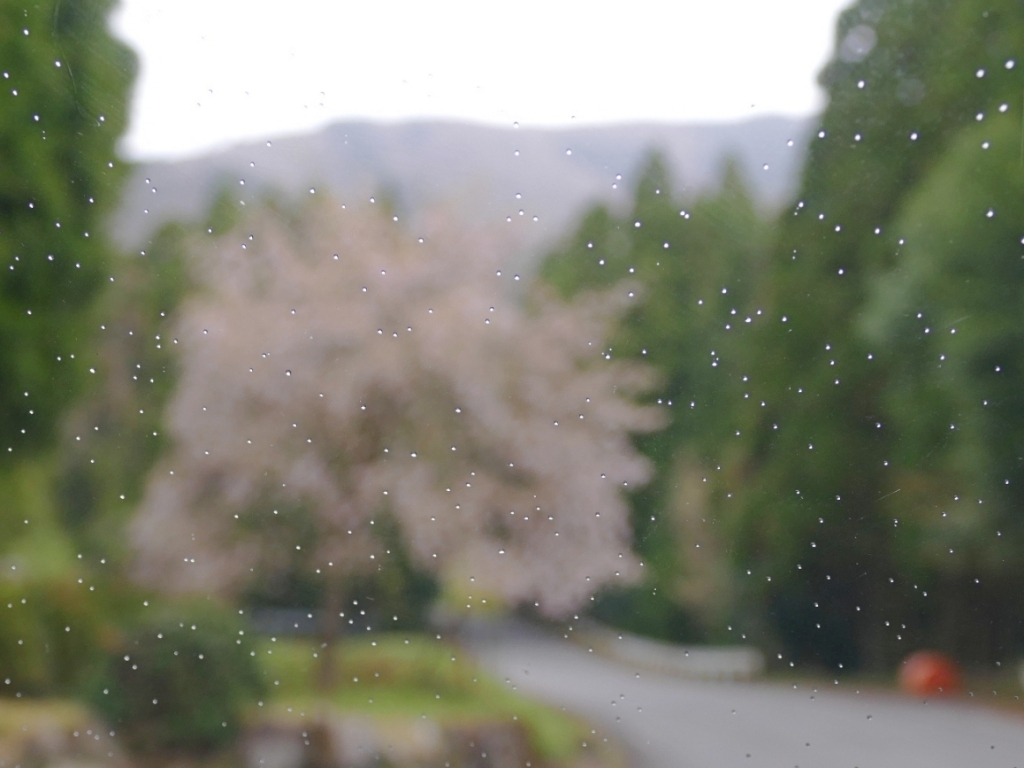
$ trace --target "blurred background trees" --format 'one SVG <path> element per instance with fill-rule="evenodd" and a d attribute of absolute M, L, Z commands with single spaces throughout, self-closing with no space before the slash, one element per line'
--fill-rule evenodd
<path fill-rule="evenodd" d="M 843 14 L 834 59 L 820 77 L 830 99 L 809 152 L 799 195 L 773 228 L 757 221 L 726 181 L 719 200 L 692 204 L 657 202 L 668 187 L 655 163 L 640 183 L 633 213 L 617 219 L 597 210 L 585 219 L 568 249 L 550 256 L 542 275 L 566 293 L 629 268 L 647 287 L 645 303 L 620 329 L 623 353 L 652 360 L 673 384 L 658 396 L 675 399 L 673 428 L 641 444 L 661 469 L 650 491 L 633 499 L 639 547 L 651 526 L 662 525 L 674 538 L 658 537 L 665 572 L 681 580 L 672 592 L 656 580 L 629 602 L 615 597 L 615 621 L 667 636 L 669 629 L 651 624 L 651 597 L 656 592 L 690 616 L 675 621 L 679 638 L 721 631 L 721 614 L 714 621 L 686 587 L 686 574 L 698 567 L 710 603 L 798 661 L 885 669 L 912 647 L 932 643 L 968 659 L 994 660 L 1018 653 L 1024 643 L 1016 584 L 1020 582 L 1022 448 L 1020 312 L 1022 244 L 1019 53 L 1024 24 L 1014 3 L 864 1 Z M 706 550 L 712 530 L 720 543 L 710 567 Z M 671 465 L 688 455 L 698 471 Z M 682 507 L 663 492 L 666 487 L 682 493 Z M 665 318 L 636 336 L 645 318 Z M 691 238 L 698 227 L 713 235 L 703 242 Z M 716 322 L 702 327 L 701 310 Z"/>
<path fill-rule="evenodd" d="M 790 320 L 765 324 L 751 338 L 759 395 L 770 404 L 751 432 L 750 470 L 738 544 L 762 581 L 765 609 L 796 657 L 884 667 L 903 654 L 908 644 L 932 643 L 967 658 L 995 660 L 1022 647 L 1020 606 L 1007 587 L 1021 578 L 1010 552 L 1020 547 L 1020 349 L 1016 330 L 1021 282 L 1020 153 L 1020 67 L 1014 58 L 1024 38 L 1024 21 L 1014 3 L 862 3 L 841 16 L 836 57 L 821 76 L 831 98 L 809 155 L 798 202 L 782 217 L 762 300 L 770 314 Z"/>
<path fill-rule="evenodd" d="M 1021 142 L 1023 19 L 1011 0 L 862 0 L 841 16 L 833 60 L 820 76 L 830 99 L 812 139 L 797 197 L 777 215 L 760 209 L 736 164 L 725 166 L 718 190 L 697 198 L 681 195 L 656 151 L 640 171 L 629 208 L 594 207 L 521 283 L 502 273 L 499 246 L 438 220 L 419 241 L 385 205 L 343 207 L 319 196 L 302 205 L 269 201 L 245 210 L 225 191 L 200 228 L 172 224 L 131 257 L 111 250 L 101 225 L 116 201 L 122 169 L 113 149 L 123 126 L 135 59 L 105 32 L 106 1 L 0 8 L 0 265 L 0 611 L 0 675 L 28 694 L 95 688 L 128 644 L 148 643 L 174 610 L 149 618 L 126 574 L 165 592 L 209 591 L 238 606 L 321 607 L 332 617 L 358 595 L 365 627 L 421 625 L 434 598 L 450 608 L 526 605 L 553 619 L 587 607 L 597 619 L 665 640 L 757 643 L 801 664 L 886 671 L 914 647 L 936 646 L 978 664 L 1023 653 L 1024 443 L 1024 153 Z M 137 692 L 124 690 L 103 706 L 128 713 Z M 145 646 L 167 677 L 179 674 L 158 648 Z"/>
<path fill-rule="evenodd" d="M 0 6 L 0 76 L 5 87 L 0 117 L 0 423 L 0 645 L 0 672 L 5 696 L 68 696 L 91 690 L 106 657 L 123 651 L 121 631 L 136 623 L 143 596 L 123 578 L 124 528 L 150 464 L 160 449 L 160 407 L 172 383 L 173 365 L 159 334 L 184 287 L 180 265 L 180 227 L 166 227 L 149 252 L 130 257 L 115 251 L 107 237 L 107 220 L 116 207 L 126 168 L 114 149 L 127 124 L 129 91 L 136 69 L 135 55 L 109 34 L 107 23 L 113 4 L 104 0 L 67 1 Z"/>
<path fill-rule="evenodd" d="M 128 92 L 135 70 L 135 56 L 109 35 L 106 25 L 110 2 L 85 0 L 80 2 L 5 3 L 0 10 L 0 72 L 5 86 L 0 121 L 0 343 L 0 560 L 3 564 L 3 605 L 9 616 L 0 624 L 0 674 L 18 689 L 36 693 L 76 689 L 98 649 L 110 613 L 108 597 L 89 590 L 84 577 L 99 558 L 79 562 L 64 506 L 57 499 L 56 487 L 68 408 L 94 386 L 98 364 L 93 332 L 105 289 L 119 269 L 105 236 L 105 219 L 116 206 L 123 169 L 114 147 L 126 124 Z"/>
<path fill-rule="evenodd" d="M 721 446 L 736 442 L 735 404 L 748 390 L 739 341 L 743 328 L 752 321 L 738 311 L 750 303 L 765 257 L 772 226 L 759 216 L 735 166 L 726 167 L 720 192 L 688 204 L 676 198 L 660 157 L 651 157 L 638 183 L 633 208 L 623 217 L 599 207 L 585 217 L 570 243 L 543 262 L 540 275 L 565 297 L 625 280 L 642 284 L 639 303 L 625 316 L 609 348 L 613 355 L 647 361 L 663 373 L 662 385 L 653 400 L 668 407 L 672 420 L 668 429 L 639 439 L 638 446 L 658 467 L 655 483 L 633 494 L 636 548 L 652 564 L 652 573 L 643 587 L 608 592 L 595 609 L 598 616 L 664 639 L 691 640 L 722 636 L 718 629 L 732 609 L 731 568 L 723 562 L 727 544 L 712 512 L 720 486 L 706 475 L 721 472 Z"/>
<path fill-rule="evenodd" d="M 135 56 L 107 33 L 108 0 L 69 3 L 43 2 L 28 6 L 6 3 L 0 11 L 0 63 L 5 89 L 0 128 L 0 254 L 6 273 L 0 287 L 0 460 L 6 467 L 52 445 L 57 419 L 88 376 L 86 313 L 109 272 L 109 255 L 102 223 L 118 202 L 118 187 L 125 169 L 115 155 L 115 143 L 126 125 L 128 90 L 134 76 Z"/>

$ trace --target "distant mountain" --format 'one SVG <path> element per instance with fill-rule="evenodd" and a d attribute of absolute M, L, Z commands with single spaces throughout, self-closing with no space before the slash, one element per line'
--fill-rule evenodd
<path fill-rule="evenodd" d="M 647 154 L 656 149 L 664 154 L 673 173 L 675 190 L 691 198 L 717 185 L 727 157 L 735 158 L 759 204 L 768 212 L 777 209 L 793 194 L 813 122 L 807 119 L 761 118 L 740 123 L 677 125 L 643 124 L 549 130 L 487 127 L 463 123 L 421 122 L 386 124 L 351 122 L 334 124 L 314 134 L 240 146 L 191 160 L 138 164 L 127 184 L 122 203 L 111 222 L 111 234 L 124 248 L 141 249 L 158 226 L 170 220 L 198 221 L 220 189 L 231 188 L 249 205 L 271 188 L 292 196 L 327 191 L 346 203 L 384 194 L 413 227 L 420 212 L 441 205 L 474 227 L 503 227 L 525 255 L 550 246 L 589 204 L 603 200 L 614 207 L 629 204 L 636 175 Z"/>

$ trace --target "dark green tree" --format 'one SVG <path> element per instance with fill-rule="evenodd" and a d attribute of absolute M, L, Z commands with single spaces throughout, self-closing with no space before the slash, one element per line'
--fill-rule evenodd
<path fill-rule="evenodd" d="M 749 398 L 743 339 L 764 316 L 751 306 L 770 239 L 771 227 L 757 212 L 735 165 L 726 165 L 720 190 L 687 205 L 674 196 L 663 161 L 655 154 L 642 171 L 629 214 L 617 217 L 601 206 L 588 213 L 568 243 L 545 260 L 540 276 L 563 295 L 620 284 L 621 291 L 635 294 L 635 306 L 623 322 L 608 354 L 644 360 L 660 371 L 663 384 L 651 398 L 671 406 L 672 421 L 665 431 L 637 438 L 638 446 L 656 463 L 656 481 L 633 497 L 635 544 L 650 568 L 647 582 L 636 588 L 607 594 L 594 610 L 600 618 L 649 635 L 687 641 L 725 630 L 723 619 L 730 611 L 731 578 L 718 530 L 717 506 L 732 503 L 726 482 L 744 425 L 738 419 L 737 403 Z"/>
<path fill-rule="evenodd" d="M 660 590 L 694 567 L 696 544 L 709 538 L 700 526 L 685 525 L 687 504 L 698 506 L 732 565 L 732 579 L 718 581 L 718 602 L 733 603 L 751 637 L 806 662 L 887 669 L 916 646 L 937 645 L 968 660 L 996 660 L 1024 648 L 1024 606 L 1013 588 L 1024 576 L 1015 554 L 1024 544 L 1021 509 L 1024 368 L 1020 300 L 1024 270 L 1024 153 L 1021 148 L 1021 64 L 1013 57 L 1024 49 L 1024 14 L 1017 0 L 861 0 L 840 17 L 834 59 L 820 76 L 830 101 L 812 140 L 798 196 L 771 231 L 728 195 L 694 205 L 685 230 L 653 229 L 665 176 L 655 165 L 647 172 L 633 212 L 623 219 L 599 210 L 588 215 L 570 246 L 547 262 L 542 275 L 566 293 L 631 277 L 642 285 L 639 298 L 613 349 L 616 354 L 642 355 L 663 370 L 676 415 L 671 428 L 642 442 L 659 467 L 658 479 L 636 502 L 637 545 L 652 564 Z M 617 596 L 617 611 L 647 616 L 633 627 L 669 636 L 649 593 Z M 703 316 L 692 304 L 714 283 L 729 290 Z M 687 259 L 664 260 L 680 243 Z M 662 220 L 679 215 L 665 199 Z"/>
<path fill-rule="evenodd" d="M 1018 555 L 1024 545 L 1024 336 L 1024 245 L 1024 170 L 1020 163 L 1020 116 L 996 112 L 962 132 L 901 204 L 893 225 L 905 240 L 892 264 L 874 277 L 861 321 L 861 336 L 887 353 L 890 363 L 883 406 L 897 439 L 890 451 L 902 492 L 886 501 L 883 511 L 903 528 L 896 547 L 901 556 L 931 573 L 941 610 L 929 609 L 931 632 L 949 649 L 971 658 L 996 659 L 1021 646 L 1024 605 L 1015 586 L 1024 575 Z"/>
<path fill-rule="evenodd" d="M 1024 14 L 1016 1 L 936 0 L 862 0 L 840 17 L 835 57 L 821 76 L 830 100 L 811 146 L 798 199 L 782 219 L 762 298 L 770 317 L 750 346 L 754 390 L 768 405 L 749 434 L 743 512 L 733 517 L 738 563 L 750 569 L 758 586 L 753 594 L 792 655 L 825 663 L 886 667 L 917 645 L 936 643 L 970 658 L 991 659 L 1021 643 L 1020 614 L 998 592 L 1008 582 L 982 578 L 977 566 L 1003 550 L 997 540 L 1015 508 L 1016 410 L 1019 305 L 1020 255 L 1019 157 L 1012 157 L 1011 118 L 1019 129 L 1021 80 L 1015 56 L 1024 45 Z M 989 508 L 963 515 L 962 526 L 939 523 L 954 498 L 983 500 Z M 966 606 L 984 613 L 992 643 L 978 642 Z M 1002 379 L 993 369 L 1003 360 Z"/>
<path fill-rule="evenodd" d="M 200 602 L 151 609 L 138 615 L 120 632 L 87 687 L 87 700 L 112 726 L 116 726 L 133 753 L 149 756 L 164 753 L 193 756 L 208 754 L 222 748 L 238 735 L 247 709 L 267 686 L 255 660 L 250 638 L 238 616 L 217 604 Z"/>
<path fill-rule="evenodd" d="M 89 332 L 82 335 L 96 371 L 91 388 L 66 411 L 61 429 L 63 438 L 55 455 L 55 500 L 60 525 L 75 541 L 77 551 L 118 561 L 126 554 L 123 525 L 141 497 L 147 472 L 166 444 L 162 422 L 163 408 L 176 382 L 174 326 L 177 306 L 190 285 L 186 275 L 188 228 L 173 223 L 164 227 L 147 245 L 144 255 L 113 256 L 108 259 L 109 271 L 116 281 L 103 290 L 88 315 Z"/>
<path fill-rule="evenodd" d="M 107 18 L 112 0 L 43 0 L 34 3 L 11 1 L 0 6 L 0 264 L 0 464 L 21 460 L 51 445 L 59 415 L 83 385 L 93 363 L 84 344 L 88 334 L 82 320 L 107 274 L 105 263 L 109 252 L 101 224 L 115 203 L 124 168 L 114 155 L 115 143 L 127 124 L 127 96 L 135 70 L 135 56 L 107 32 Z"/>

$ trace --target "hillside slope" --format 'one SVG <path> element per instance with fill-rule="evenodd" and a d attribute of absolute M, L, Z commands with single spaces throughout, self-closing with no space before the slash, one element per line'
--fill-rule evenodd
<path fill-rule="evenodd" d="M 502 226 L 522 253 L 533 253 L 552 244 L 584 207 L 596 200 L 626 204 L 635 174 L 648 153 L 657 149 L 666 155 L 678 190 L 691 196 L 716 185 L 726 158 L 734 157 L 751 185 L 755 198 L 767 211 L 780 207 L 794 190 L 812 121 L 786 118 L 763 118 L 735 124 L 671 125 L 643 124 L 556 130 L 501 128 L 445 122 L 415 122 L 395 124 L 339 123 L 309 135 L 239 146 L 225 151 L 185 161 L 137 164 L 110 227 L 117 241 L 126 248 L 142 248 L 159 225 L 172 219 L 195 220 L 202 216 L 219 189 L 234 189 L 239 199 L 250 203 L 272 188 L 290 195 L 309 194 L 310 188 L 330 192 L 345 202 L 386 194 L 401 215 L 413 220 L 425 210 L 443 205 L 467 224 L 488 228 Z"/>

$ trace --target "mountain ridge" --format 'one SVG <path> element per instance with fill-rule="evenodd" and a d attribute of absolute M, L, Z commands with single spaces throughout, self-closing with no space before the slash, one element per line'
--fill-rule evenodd
<path fill-rule="evenodd" d="M 677 194 L 688 200 L 717 187 L 727 158 L 733 158 L 759 207 L 769 214 L 781 208 L 795 191 L 814 118 L 763 117 L 735 123 L 664 124 L 642 123 L 558 129 L 514 129 L 455 122 L 421 121 L 384 124 L 362 121 L 334 123 L 314 133 L 240 145 L 191 159 L 136 163 L 110 225 L 111 235 L 123 249 L 143 249 L 159 226 L 171 220 L 199 221 L 221 189 L 235 190 L 240 201 L 251 205 L 271 190 L 290 197 L 324 190 L 345 203 L 385 193 L 391 203 L 413 226 L 424 212 L 443 205 L 466 225 L 511 232 L 519 247 L 533 254 L 551 247 L 585 209 L 598 201 L 620 209 L 629 204 L 636 175 L 648 154 L 657 150 L 665 157 Z"/>

